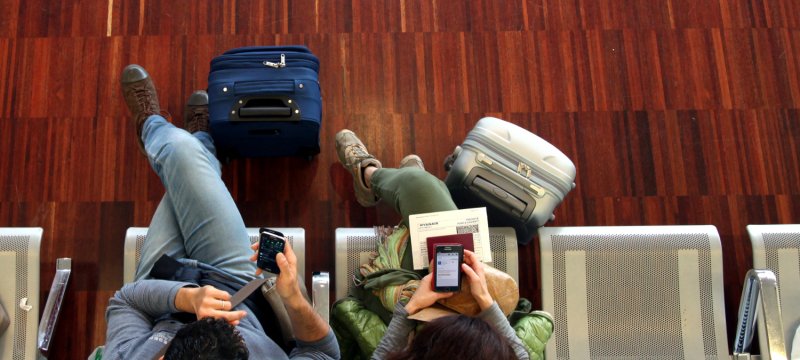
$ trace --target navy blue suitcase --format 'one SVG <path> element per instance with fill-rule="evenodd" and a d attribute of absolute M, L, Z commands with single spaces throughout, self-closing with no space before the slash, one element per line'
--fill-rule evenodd
<path fill-rule="evenodd" d="M 320 152 L 319 138 L 321 122 L 321 93 L 318 79 L 319 61 L 305 46 L 255 46 L 232 49 L 212 59 L 208 82 L 210 129 L 220 158 L 233 157 L 301 156 L 312 157 Z"/>

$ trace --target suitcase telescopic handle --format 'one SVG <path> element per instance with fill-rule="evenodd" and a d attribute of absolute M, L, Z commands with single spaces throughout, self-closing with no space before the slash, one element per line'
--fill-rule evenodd
<path fill-rule="evenodd" d="M 229 121 L 234 122 L 269 122 L 273 121 L 277 122 L 294 121 L 299 121 L 301 113 L 300 109 L 296 101 L 286 96 L 247 96 L 237 100 L 229 115 Z"/>
<path fill-rule="evenodd" d="M 510 193 L 481 177 L 477 176 L 473 181 L 472 185 L 479 190 L 478 194 L 486 201 L 493 204 L 494 206 L 502 208 L 510 208 L 512 212 L 520 216 L 524 213 L 528 204 L 527 204 Z"/>

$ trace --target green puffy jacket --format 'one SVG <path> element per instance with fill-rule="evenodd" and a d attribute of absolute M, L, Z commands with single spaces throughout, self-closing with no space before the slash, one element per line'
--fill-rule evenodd
<path fill-rule="evenodd" d="M 358 298 L 348 297 L 336 302 L 331 310 L 330 324 L 339 343 L 342 359 L 368 360 L 380 342 L 387 328 L 387 324 L 376 314 L 365 307 Z M 538 360 L 544 358 L 544 349 L 553 332 L 553 322 L 551 314 L 541 311 L 530 311 L 530 303 L 526 300 L 522 299 L 517 309 L 510 317 L 510 321 L 517 335 L 522 341 L 531 358 Z"/>
<path fill-rule="evenodd" d="M 512 314 L 512 326 L 525 347 L 530 356 L 531 360 L 539 360 L 544 359 L 544 351 L 546 344 L 553 332 L 553 318 L 549 313 L 542 311 L 535 311 L 525 314 L 521 314 L 514 322 Z"/>

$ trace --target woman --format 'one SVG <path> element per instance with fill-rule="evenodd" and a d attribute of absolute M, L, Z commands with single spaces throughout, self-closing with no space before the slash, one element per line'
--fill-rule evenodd
<path fill-rule="evenodd" d="M 416 292 L 406 304 L 398 303 L 395 307 L 392 319 L 384 337 L 373 354 L 371 359 L 408 360 L 457 358 L 462 359 L 528 359 L 529 356 L 507 319 L 489 293 L 482 264 L 473 252 L 466 250 L 462 269 L 470 284 L 470 291 L 480 307 L 481 311 L 475 318 L 463 315 L 452 315 L 439 318 L 425 325 L 423 329 L 417 333 L 412 342 L 406 347 L 408 335 L 416 327 L 416 322 L 408 317 L 434 304 L 437 300 L 449 297 L 454 293 L 437 293 L 432 290 L 432 273 L 423 277 Z"/>

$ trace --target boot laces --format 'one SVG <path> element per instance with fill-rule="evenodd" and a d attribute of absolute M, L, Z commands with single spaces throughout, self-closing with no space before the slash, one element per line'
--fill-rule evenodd
<path fill-rule="evenodd" d="M 365 159 L 374 157 L 368 153 L 363 145 L 359 144 L 351 144 L 346 147 L 345 151 L 348 158 L 350 158 L 353 164 L 359 163 Z"/>
<path fill-rule="evenodd" d="M 145 87 L 141 87 L 137 88 L 134 88 L 133 91 L 136 99 L 139 105 L 142 109 L 151 110 L 153 106 L 154 100 L 153 95 L 151 91 Z"/>
<path fill-rule="evenodd" d="M 207 108 L 200 106 L 190 106 L 191 116 L 187 121 L 186 127 L 190 132 L 201 131 L 207 131 L 208 123 L 208 117 Z"/>

